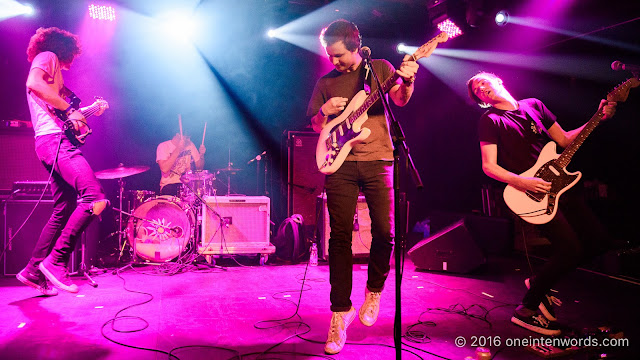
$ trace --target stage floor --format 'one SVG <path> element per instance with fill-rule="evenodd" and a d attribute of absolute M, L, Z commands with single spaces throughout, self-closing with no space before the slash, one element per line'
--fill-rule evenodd
<path fill-rule="evenodd" d="M 348 343 L 339 355 L 325 356 L 323 350 L 331 315 L 329 309 L 329 269 L 325 262 L 307 269 L 304 288 L 301 293 L 306 264 L 257 266 L 257 260 L 239 257 L 241 266 L 227 258 L 217 263 L 227 265 L 226 269 L 212 269 L 165 275 L 158 266 L 128 268 L 116 275 L 110 272 L 94 277 L 99 287 L 93 288 L 79 278 L 80 292 L 76 294 L 61 292 L 58 296 L 44 297 L 10 277 L 0 278 L 0 359 L 168 359 L 170 350 L 178 359 L 308 359 L 325 357 L 339 359 L 394 359 L 393 337 L 395 272 L 393 267 L 383 294 L 379 319 L 373 327 L 365 327 L 356 319 L 348 329 Z M 514 343 L 541 336 L 511 324 L 509 318 L 525 291 L 524 280 L 530 272 L 526 260 L 520 253 L 506 258 L 492 258 L 487 265 L 468 275 L 417 271 L 410 260 L 406 259 L 402 287 L 402 331 L 421 320 L 423 324 L 412 327 L 413 335 L 422 339 L 422 344 L 403 340 L 406 346 L 401 359 L 462 359 L 475 354 L 476 345 L 487 345 L 496 359 L 539 359 L 543 358 Z M 638 359 L 640 338 L 637 322 L 640 285 L 591 272 L 579 270 L 560 283 L 555 290 L 564 304 L 557 310 L 561 323 L 574 329 L 593 328 L 604 325 L 623 331 L 629 345 L 580 351 L 566 358 L 574 359 L 597 359 L 601 353 L 608 353 L 611 359 Z M 366 264 L 355 264 L 354 269 L 354 288 L 352 298 L 355 308 L 363 304 Z M 532 259 L 534 267 L 541 261 Z M 155 349 L 159 352 L 143 350 L 139 348 Z M 435 308 L 456 310 L 446 312 Z M 114 323 L 110 319 L 122 317 Z"/>

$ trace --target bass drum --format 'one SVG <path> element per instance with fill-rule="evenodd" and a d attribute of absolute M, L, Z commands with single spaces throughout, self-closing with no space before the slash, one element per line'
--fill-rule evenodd
<path fill-rule="evenodd" d="M 178 198 L 171 196 L 160 196 L 148 200 L 136 208 L 129 220 L 127 228 L 127 234 L 130 244 L 138 256 L 146 260 L 154 262 L 167 262 L 179 256 L 185 249 L 194 232 L 195 217 L 191 209 Z"/>

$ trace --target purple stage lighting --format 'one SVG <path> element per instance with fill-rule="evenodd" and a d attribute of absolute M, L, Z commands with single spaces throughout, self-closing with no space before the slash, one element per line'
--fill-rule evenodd
<path fill-rule="evenodd" d="M 449 37 L 449 39 L 451 39 L 458 36 L 463 34 L 462 30 L 453 22 L 449 19 L 446 19 L 438 24 L 437 27 L 440 31 L 447 33 Z"/>
<path fill-rule="evenodd" d="M 99 5 L 91 4 L 88 9 L 89 11 L 89 15 L 92 19 L 101 20 L 106 20 L 113 21 L 116 17 L 114 8 L 110 6 Z"/>

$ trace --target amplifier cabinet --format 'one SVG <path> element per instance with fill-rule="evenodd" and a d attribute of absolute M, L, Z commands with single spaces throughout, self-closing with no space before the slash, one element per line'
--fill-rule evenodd
<path fill-rule="evenodd" d="M 53 200 L 42 200 L 35 209 L 26 223 L 16 235 L 17 231 L 30 214 L 37 202 L 36 200 L 8 200 L 4 203 L 3 210 L 4 218 L 3 245 L 6 252 L 3 258 L 3 271 L 4 275 L 14 275 L 24 268 L 31 257 L 33 250 L 42 230 L 48 221 L 53 209 Z"/>
<path fill-rule="evenodd" d="M 354 230 L 352 234 L 352 252 L 355 257 L 365 257 L 369 255 L 372 238 L 371 231 L 371 221 L 368 207 L 364 196 L 358 196 L 357 206 L 354 218 Z M 319 213 L 318 218 L 319 218 L 318 229 L 320 247 L 322 252 L 323 259 L 327 260 L 329 255 L 328 252 L 330 233 L 330 224 L 326 196 L 317 196 L 317 209 Z"/>
<path fill-rule="evenodd" d="M 270 242 L 270 198 L 265 196 L 205 196 L 202 211 L 202 233 L 199 253 L 206 255 L 247 254 L 275 254 L 275 247 Z"/>

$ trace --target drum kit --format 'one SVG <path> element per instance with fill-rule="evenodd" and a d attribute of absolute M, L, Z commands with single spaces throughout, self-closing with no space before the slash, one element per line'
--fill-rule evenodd
<path fill-rule="evenodd" d="M 241 170 L 230 166 L 217 170 L 215 174 L 205 170 L 189 171 L 182 175 L 180 179 L 182 184 L 177 196 L 165 195 L 156 195 L 154 191 L 144 190 L 125 190 L 125 184 L 123 178 L 142 173 L 150 169 L 148 166 L 126 166 L 120 164 L 115 168 L 95 172 L 97 179 L 118 180 L 119 192 L 119 208 L 114 210 L 119 211 L 119 222 L 118 241 L 121 257 L 127 242 L 131 248 L 134 256 L 134 263 L 138 260 L 145 263 L 164 263 L 174 260 L 184 253 L 192 245 L 191 249 L 197 248 L 199 220 L 202 216 L 202 199 L 206 196 L 216 195 L 215 180 L 218 173 L 227 173 L 227 195 L 231 192 L 230 177 Z M 123 208 L 123 201 L 126 197 L 127 212 Z M 127 216 L 126 226 L 124 230 L 123 215 Z"/>

